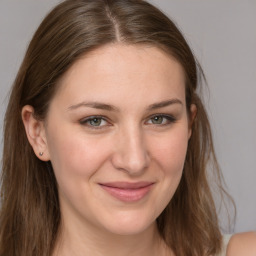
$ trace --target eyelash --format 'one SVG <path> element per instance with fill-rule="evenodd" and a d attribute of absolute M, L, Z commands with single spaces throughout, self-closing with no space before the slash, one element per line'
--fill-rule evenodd
<path fill-rule="evenodd" d="M 81 125 L 83 125 L 87 126 L 92 129 L 102 129 L 106 127 L 111 125 L 107 119 L 103 116 L 90 116 L 90 117 L 83 119 L 80 122 Z M 160 114 L 157 114 L 150 116 L 147 122 L 150 121 L 151 121 L 150 125 L 165 126 L 176 122 L 176 117 L 175 119 L 172 115 Z M 152 121 L 155 118 L 163 118 L 163 120 L 166 119 L 165 123 L 161 123 L 157 124 L 152 123 Z M 100 124 L 95 126 L 91 124 L 89 124 L 89 122 L 93 122 L 95 120 L 96 122 L 96 119 L 100 121 Z M 102 121 L 106 122 L 108 124 L 102 125 L 101 125 Z"/>
<path fill-rule="evenodd" d="M 90 116 L 90 117 L 83 119 L 80 121 L 80 124 L 84 125 L 92 129 L 101 129 L 105 127 L 105 126 L 109 126 L 110 125 L 109 123 L 105 117 L 101 116 Z M 107 125 L 103 125 L 102 127 L 102 125 L 96 126 L 94 126 L 88 123 L 91 122 L 94 120 L 96 119 L 100 120 L 100 125 L 102 121 L 106 122 L 107 123 L 108 123 Z"/>
<path fill-rule="evenodd" d="M 165 126 L 176 122 L 177 120 L 176 118 L 171 115 L 161 114 L 156 114 L 152 116 L 148 119 L 152 121 L 155 118 L 161 118 L 166 119 L 166 123 L 157 124 L 151 123 L 152 125 Z"/>

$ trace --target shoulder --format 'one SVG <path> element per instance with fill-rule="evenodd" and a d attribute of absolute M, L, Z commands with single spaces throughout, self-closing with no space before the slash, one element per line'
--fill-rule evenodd
<path fill-rule="evenodd" d="M 228 245 L 227 252 L 226 256 L 242 256 L 240 255 L 247 256 L 255 256 L 256 254 L 256 232 L 248 232 L 244 233 L 239 233 L 232 236 Z"/>

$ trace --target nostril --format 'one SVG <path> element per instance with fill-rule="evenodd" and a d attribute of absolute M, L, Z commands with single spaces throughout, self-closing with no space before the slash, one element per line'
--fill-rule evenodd
<path fill-rule="evenodd" d="M 127 150 L 125 153 L 119 152 L 115 152 L 115 153 L 112 158 L 112 163 L 115 168 L 119 170 L 122 170 L 134 175 L 143 173 L 148 167 L 150 162 L 150 159 L 147 153 L 145 152 L 138 154 L 138 152 L 127 153 Z"/>

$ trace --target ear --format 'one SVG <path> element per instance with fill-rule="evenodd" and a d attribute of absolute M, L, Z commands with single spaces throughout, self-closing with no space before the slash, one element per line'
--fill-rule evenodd
<path fill-rule="evenodd" d="M 41 121 L 35 118 L 34 114 L 34 110 L 32 106 L 27 105 L 22 108 L 22 114 L 21 112 L 23 122 L 28 140 L 32 147 L 34 151 L 34 152 L 39 159 L 43 161 L 49 161 L 50 159 L 48 149 L 46 136 L 45 131 L 45 127 L 43 121 Z"/>
<path fill-rule="evenodd" d="M 197 108 L 195 104 L 191 104 L 189 113 L 188 114 L 188 139 L 190 139 L 192 132 L 192 127 L 197 114 Z"/>

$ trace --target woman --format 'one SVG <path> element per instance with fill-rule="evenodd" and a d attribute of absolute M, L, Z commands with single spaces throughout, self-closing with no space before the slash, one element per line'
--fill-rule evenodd
<path fill-rule="evenodd" d="M 205 110 L 196 92 L 202 72 L 185 40 L 174 24 L 156 8 L 144 1 L 128 0 L 67 0 L 56 7 L 44 20 L 33 37 L 14 84 L 6 114 L 5 125 L 2 182 L 2 196 L 0 248 L 0 255 L 54 255 L 177 255 L 255 255 L 255 234 L 249 233 L 234 235 L 229 242 L 222 238 L 212 196 L 207 178 L 206 165 L 210 159 L 215 165 L 216 178 L 220 176 L 213 148 L 210 128 Z"/>

